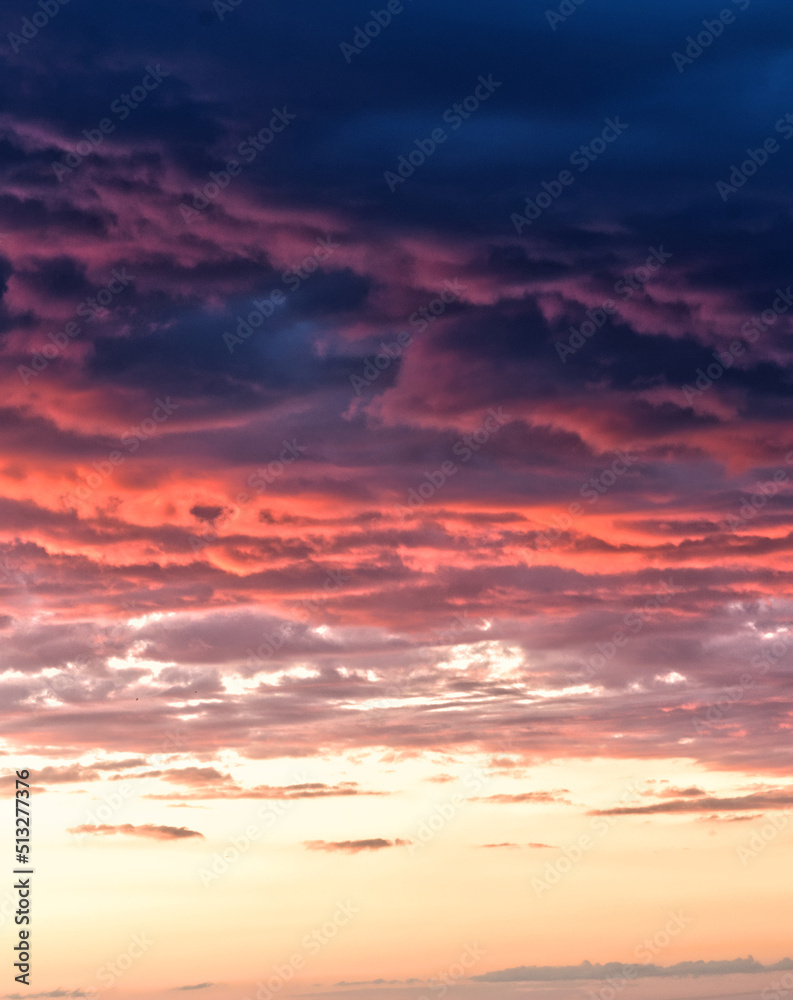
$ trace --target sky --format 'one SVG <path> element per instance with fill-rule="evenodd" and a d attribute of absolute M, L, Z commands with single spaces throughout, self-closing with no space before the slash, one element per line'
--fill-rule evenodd
<path fill-rule="evenodd" d="M 0 16 L 0 732 L 10 861 L 15 770 L 30 770 L 33 877 L 29 984 L 13 981 L 16 891 L 7 865 L 0 910 L 8 998 L 97 996 L 166 1000 L 180 990 L 210 1000 L 265 1000 L 291 995 L 370 1000 L 635 1000 L 748 995 L 780 1000 L 793 988 L 791 957 L 791 564 L 793 235 L 793 52 L 784 0 L 526 2 L 202 0 L 8 0 Z"/>

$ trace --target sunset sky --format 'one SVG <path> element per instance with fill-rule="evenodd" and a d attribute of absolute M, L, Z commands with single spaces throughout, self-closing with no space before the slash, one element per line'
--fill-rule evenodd
<path fill-rule="evenodd" d="M 255 0 L 9 0 L 2 12 L 0 86 L 0 692 L 6 863 L 0 918 L 8 998 L 104 995 L 145 1000 L 266 1000 L 294 994 L 375 1000 L 657 1000 L 758 992 L 787 975 L 793 902 L 792 833 L 793 319 L 793 59 L 790 4 L 781 0 L 515 2 Z M 12 774 L 32 771 L 32 975 L 30 987 L 13 982 Z M 615 968 L 688 963 L 672 973 L 603 985 Z"/>

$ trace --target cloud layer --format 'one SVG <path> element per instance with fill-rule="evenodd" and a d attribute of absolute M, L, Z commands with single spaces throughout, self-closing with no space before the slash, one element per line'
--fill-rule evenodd
<path fill-rule="evenodd" d="M 584 7 L 557 29 L 514 4 L 492 8 L 411 7 L 364 50 L 346 59 L 361 11 L 350 3 L 274 13 L 252 6 L 221 20 L 199 0 L 111 9 L 89 0 L 28 40 L 4 43 L 0 220 L 1 307 L 0 540 L 4 732 L 24 745 L 156 754 L 169 739 L 206 753 L 223 742 L 253 758 L 370 746 L 496 751 L 504 740 L 527 759 L 572 755 L 688 757 L 714 768 L 788 770 L 791 551 L 790 323 L 788 58 L 776 26 L 782 0 L 755 10 L 684 72 L 672 57 L 711 8 L 673 3 L 646 13 Z M 779 149 L 724 201 L 716 186 L 769 136 Z M 393 192 L 383 177 L 407 162 Z M 564 169 L 575 181 L 553 198 Z"/>

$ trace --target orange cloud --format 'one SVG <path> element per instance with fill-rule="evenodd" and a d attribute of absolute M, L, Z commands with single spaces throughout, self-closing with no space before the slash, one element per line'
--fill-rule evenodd
<path fill-rule="evenodd" d="M 331 852 L 357 853 L 361 851 L 371 851 L 400 846 L 407 846 L 411 841 L 399 839 L 392 841 L 381 838 L 371 838 L 373 839 L 352 840 L 333 842 L 318 840 L 305 841 L 304 845 L 307 849 Z"/>
<path fill-rule="evenodd" d="M 173 840 L 197 837 L 203 839 L 204 835 L 199 832 L 187 828 L 148 824 L 138 825 L 127 824 L 117 825 L 97 825 L 85 824 L 69 829 L 69 833 L 106 836 L 119 834 L 133 836 L 163 840 Z"/>

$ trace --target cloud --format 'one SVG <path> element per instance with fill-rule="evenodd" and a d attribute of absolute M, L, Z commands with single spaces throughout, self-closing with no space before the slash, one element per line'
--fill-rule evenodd
<path fill-rule="evenodd" d="M 627 963 L 614 962 L 602 964 L 586 961 L 574 966 L 524 966 L 487 973 L 471 977 L 472 981 L 487 982 L 581 980 L 602 980 L 621 974 Z M 670 966 L 628 963 L 635 977 L 714 976 L 741 973 L 773 972 L 793 969 L 793 960 L 787 958 L 770 965 L 764 965 L 751 957 L 744 959 L 709 961 L 683 961 Z"/>
<path fill-rule="evenodd" d="M 174 840 L 197 837 L 203 839 L 203 834 L 184 827 L 175 827 L 164 825 L 145 824 L 141 825 L 124 824 L 118 825 L 97 825 L 85 824 L 69 829 L 69 833 L 107 836 L 119 834 L 163 840 Z"/>
<path fill-rule="evenodd" d="M 92 763 L 91 768 L 98 771 L 105 770 L 124 770 L 137 768 L 145 766 L 149 763 L 145 758 L 139 757 L 134 758 L 127 758 L 117 761 L 109 760 L 98 763 Z"/>
<path fill-rule="evenodd" d="M 37 771 L 33 776 L 44 784 L 54 784 L 80 782 L 88 782 L 97 780 L 100 776 L 93 765 L 87 768 L 76 764 L 64 767 L 46 766 Z"/>
<path fill-rule="evenodd" d="M 188 985 L 172 988 L 175 990 L 193 990 L 202 989 L 214 986 L 215 984 L 211 982 L 205 982 L 197 984 L 192 985 Z"/>
<path fill-rule="evenodd" d="M 730 815 L 716 814 L 706 817 L 700 817 L 700 821 L 710 823 L 721 823 L 744 822 L 749 822 L 760 818 L 764 815 L 761 813 L 749 813 L 742 815 Z"/>
<path fill-rule="evenodd" d="M 157 804 L 214 807 L 258 800 L 316 800 L 305 812 L 354 813 L 400 781 L 363 776 L 368 753 L 426 760 L 428 774 L 506 757 L 472 806 L 496 819 L 569 811 L 579 793 L 538 789 L 533 777 L 547 761 L 641 761 L 680 784 L 616 810 L 727 823 L 790 806 L 787 789 L 698 790 L 699 774 L 788 782 L 791 771 L 793 560 L 792 339 L 790 142 L 723 205 L 714 186 L 789 106 L 789 0 L 759 2 L 681 77 L 670 57 L 713 3 L 587 4 L 552 32 L 538 4 L 414 4 L 348 65 L 338 50 L 368 9 L 351 1 L 245 5 L 219 23 L 210 0 L 179 4 L 180 31 L 158 5 L 81 1 L 4 60 L 0 190 L 0 562 L 0 725 L 5 749 L 51 765 L 32 779 L 54 794 L 120 792 L 121 780 L 142 778 Z M 265 94 L 284 102 L 298 118 L 187 224 L 180 211 L 261 125 Z M 52 170 L 119 94 L 133 91 L 152 52 L 170 76 L 61 183 Z M 480 68 L 504 83 L 436 152 L 392 193 L 382 177 L 441 124 L 443 107 L 470 93 Z M 570 158 L 618 110 L 629 130 L 580 177 Z M 84 306 L 122 269 L 133 276 L 105 311 L 86 320 Z M 155 826 L 94 828 L 97 836 L 200 837 L 196 831 Z M 322 760 L 321 781 L 288 777 L 279 759 Z M 513 218 L 541 194 L 549 208 L 519 232 Z M 468 856 L 484 865 L 510 861 L 509 847 Z M 711 381 L 706 375 L 739 340 L 743 351 Z M 574 188 L 551 198 L 560 171 L 571 166 Z M 263 322 L 257 307 L 277 291 L 284 299 Z M 482 439 L 491 410 L 506 414 L 504 426 Z M 456 777 L 439 774 L 427 787 L 451 794 Z M 359 784 L 327 776 L 335 758 Z M 660 247 L 671 257 L 649 273 Z"/>
<path fill-rule="evenodd" d="M 233 779 L 230 774 L 223 773 L 212 767 L 194 767 L 189 767 L 168 769 L 160 772 L 149 772 L 153 776 L 160 776 L 164 780 L 178 784 L 201 786 L 219 784 L 232 783 Z"/>
<path fill-rule="evenodd" d="M 268 799 L 289 800 L 339 797 L 385 795 L 390 793 L 359 789 L 357 782 L 341 782 L 335 785 L 319 782 L 305 782 L 284 786 L 261 785 L 248 788 L 235 785 L 212 784 L 214 778 L 206 772 L 215 771 L 211 768 L 183 768 L 165 772 L 150 772 L 151 776 L 164 776 L 168 781 L 181 782 L 181 774 L 186 771 L 192 772 L 185 783 L 196 785 L 199 790 L 189 793 L 158 794 L 152 793 L 144 797 L 154 799 L 183 800 L 228 799 Z M 221 775 L 224 781 L 232 781 L 229 775 Z M 208 787 L 200 787 L 206 783 Z"/>
<path fill-rule="evenodd" d="M 659 797 L 672 798 L 678 797 L 681 798 L 688 797 L 692 798 L 706 795 L 707 793 L 702 789 L 695 786 L 686 788 L 670 787 L 656 793 Z"/>
<path fill-rule="evenodd" d="M 502 843 L 493 843 L 478 845 L 476 846 L 483 848 L 505 848 L 514 849 L 524 847 L 524 846 L 533 849 L 554 849 L 554 845 L 533 842 L 524 844 L 520 844 L 512 842 L 506 842 Z"/>
<path fill-rule="evenodd" d="M 692 136 L 706 128 L 713 142 L 680 144 L 680 95 L 669 55 L 681 43 L 682 4 L 656 5 L 649 15 L 572 16 L 549 45 L 543 17 L 526 33 L 519 5 L 493 5 L 455 23 L 457 45 L 432 53 L 432 12 L 415 8 L 410 57 L 396 27 L 353 70 L 335 45 L 298 45 L 305 38 L 305 9 L 287 11 L 278 23 L 282 44 L 263 68 L 251 39 L 269 29 L 265 12 L 225 19 L 224 44 L 197 47 L 148 12 L 130 29 L 117 10 L 86 0 L 86 23 L 104 23 L 101 57 L 85 66 L 77 38 L 43 31 L 13 57 L 0 167 L 0 565 L 13 568 L 3 577 L 3 728 L 18 747 L 40 743 L 103 756 L 159 753 L 164 732 L 180 727 L 203 764 L 221 744 L 255 760 L 287 752 L 308 756 L 327 746 L 355 750 L 381 742 L 394 752 L 465 749 L 492 755 L 508 725 L 521 761 L 577 756 L 678 758 L 681 752 L 707 769 L 790 771 L 786 721 L 793 708 L 784 657 L 716 718 L 718 703 L 757 657 L 788 635 L 793 541 L 787 435 L 792 413 L 789 311 L 762 329 L 754 324 L 789 287 L 790 195 L 770 162 L 713 225 L 715 177 L 778 116 L 777 95 L 760 86 L 754 65 L 777 66 L 782 0 L 752 6 L 752 32 L 736 31 L 695 68 L 699 86 L 686 89 L 686 113 Z M 429 134 L 441 110 L 434 95 L 461 100 L 473 80 L 462 76 L 453 50 L 484 66 L 495 50 L 503 85 L 428 166 L 410 175 L 407 200 L 386 189 L 382 172 L 396 151 Z M 178 211 L 251 129 L 261 128 L 259 101 L 241 81 L 262 71 L 300 118 L 201 213 L 200 240 Z M 53 163 L 95 118 L 98 96 L 130 91 L 130 53 L 155 48 L 171 68 L 146 105 L 59 185 Z M 528 230 L 510 222 L 617 105 L 630 127 L 569 197 L 560 197 Z M 280 797 L 267 785 L 246 791 L 225 777 L 193 782 L 173 794 L 209 798 Z M 107 311 L 87 321 L 77 312 L 123 266 L 134 276 Z M 277 289 L 284 304 L 231 352 L 223 342 Z M 706 390 L 682 391 L 740 336 L 746 348 Z M 500 408 L 511 418 L 463 461 L 463 437 L 478 433 L 489 410 Z M 48 359 L 40 353 L 77 317 L 80 336 Z M 591 337 L 576 333 L 608 298 L 617 304 Z M 401 332 L 411 337 L 382 368 L 370 367 Z M 672 256 L 645 281 L 647 256 L 663 247 Z M 450 286 L 459 289 L 441 314 L 421 315 Z M 416 87 L 411 60 L 430 66 L 430 86 Z M 753 107 L 752 117 L 718 103 L 727 79 L 736 108 Z M 154 421 L 155 399 L 176 405 L 167 420 Z M 456 462 L 455 473 L 436 489 L 441 462 Z M 527 189 L 525 135 L 532 135 L 532 173 Z M 366 109 L 356 77 L 368 59 Z M 787 485 L 757 494 L 757 486 L 787 476 Z M 654 596 L 671 579 L 673 597 L 663 605 Z M 24 382 L 32 357 L 48 363 Z M 351 26 L 358 15 L 346 4 L 339 20 Z M 489 798 L 508 807 L 540 799 Z M 376 724 L 349 726 L 349 710 Z M 633 457 L 617 477 L 617 451 Z M 558 347 L 584 337 L 563 361 Z"/>
<path fill-rule="evenodd" d="M 42 998 L 62 998 L 67 997 L 78 998 L 94 996 L 92 992 L 87 992 L 77 989 L 71 991 L 60 989 L 56 989 L 51 991 L 43 992 L 19 994 L 20 993 L 3 994 L 3 1000 L 42 1000 Z"/>
<path fill-rule="evenodd" d="M 210 523 L 218 519 L 228 509 L 221 506 L 194 505 L 188 512 L 201 521 L 205 521 Z"/>
<path fill-rule="evenodd" d="M 571 804 L 570 800 L 564 797 L 563 793 L 569 790 L 562 789 L 551 791 L 543 791 L 509 794 L 496 794 L 488 796 L 474 798 L 475 801 L 490 802 L 498 804 L 542 803 L 540 804 L 552 803 Z"/>
<path fill-rule="evenodd" d="M 397 839 L 391 841 L 381 838 L 371 838 L 373 839 L 352 840 L 333 842 L 318 840 L 303 841 L 304 845 L 308 850 L 335 852 L 357 853 L 363 851 L 374 851 L 392 847 L 407 846 L 410 842 L 409 840 Z"/>
<path fill-rule="evenodd" d="M 418 978 L 410 978 L 402 980 L 390 980 L 379 978 L 374 980 L 340 981 L 334 984 L 336 986 L 359 986 L 376 985 L 380 986 L 385 985 L 409 985 L 421 983 L 424 981 Z"/>
<path fill-rule="evenodd" d="M 793 806 L 793 791 L 780 790 L 776 791 L 752 793 L 746 796 L 726 797 L 722 798 L 704 795 L 692 798 L 680 798 L 665 802 L 660 802 L 643 806 L 628 806 L 589 811 L 594 815 L 632 815 L 720 811 L 733 812 L 743 810 L 768 810 L 783 809 Z"/>

